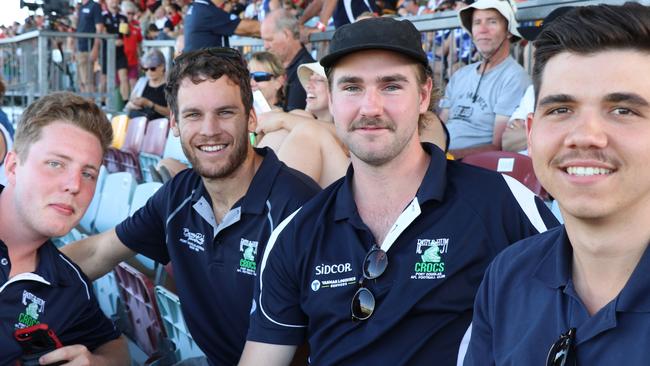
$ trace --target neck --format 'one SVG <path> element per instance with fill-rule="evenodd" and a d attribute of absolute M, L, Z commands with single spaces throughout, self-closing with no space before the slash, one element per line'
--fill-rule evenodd
<path fill-rule="evenodd" d="M 249 146 L 247 156 L 243 163 L 229 176 L 222 178 L 211 179 L 203 177 L 203 181 L 211 199 L 214 213 L 218 222 L 221 222 L 225 215 L 239 199 L 245 195 L 258 169 L 262 162 L 263 158 L 259 155 Z"/>
<path fill-rule="evenodd" d="M 327 122 L 332 122 L 333 120 L 328 108 L 325 108 L 325 109 L 317 111 L 312 112 L 314 116 L 315 116 L 317 120 Z"/>
<path fill-rule="evenodd" d="M 510 54 L 510 44 L 508 40 L 505 40 L 497 49 L 493 54 L 483 58 L 485 59 L 481 64 L 479 70 L 481 72 L 485 72 L 489 71 L 493 69 L 508 58 Z M 489 60 L 489 62 L 486 61 Z"/>
<path fill-rule="evenodd" d="M 286 68 L 290 65 L 293 60 L 300 51 L 302 47 L 302 46 L 299 40 L 293 40 L 294 44 L 290 51 L 286 56 L 286 58 L 283 62 L 283 66 Z"/>
<path fill-rule="evenodd" d="M 354 199 L 361 217 L 373 234 L 377 243 L 381 243 L 389 230 L 409 202 L 414 198 L 426 172 L 431 157 L 423 150 L 416 135 L 402 153 L 387 164 L 378 167 L 366 164 L 352 154 L 351 159 L 354 170 L 353 187 Z"/>
<path fill-rule="evenodd" d="M 10 278 L 19 273 L 35 271 L 37 262 L 37 250 L 48 238 L 30 231 L 25 227 L 24 223 L 19 222 L 16 212 L 17 203 L 13 199 L 14 194 L 11 186 L 7 186 L 0 195 L 0 222 L 0 238 L 8 248 L 9 255 L 12 266 L 11 269 Z"/>
<path fill-rule="evenodd" d="M 577 292 L 590 314 L 594 314 L 617 296 L 624 287 L 645 251 L 650 240 L 650 229 L 644 221 L 650 213 L 650 209 L 642 216 L 638 216 L 627 214 L 625 218 L 609 219 L 603 219 L 591 221 L 581 220 L 566 214 L 565 225 L 569 239 L 573 248 L 573 267 L 572 274 Z"/>

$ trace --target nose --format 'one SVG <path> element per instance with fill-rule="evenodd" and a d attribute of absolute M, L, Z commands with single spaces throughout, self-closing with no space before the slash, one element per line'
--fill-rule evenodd
<path fill-rule="evenodd" d="M 220 132 L 219 123 L 217 115 L 213 114 L 209 114 L 208 116 L 201 121 L 200 132 L 203 136 L 215 136 Z"/>
<path fill-rule="evenodd" d="M 250 78 L 250 82 L 251 88 L 253 91 L 257 90 L 258 88 L 257 82 L 252 78 Z"/>
<path fill-rule="evenodd" d="M 573 124 L 573 127 L 567 135 L 565 141 L 565 146 L 576 148 L 603 148 L 607 146 L 608 141 L 608 137 L 606 129 L 606 122 L 598 111 L 591 112 L 584 112 L 578 115 Z"/>
<path fill-rule="evenodd" d="M 72 194 L 75 194 L 79 192 L 81 187 L 82 181 L 82 172 L 77 170 L 70 170 L 69 174 L 67 174 L 64 184 L 64 190 Z"/>
<path fill-rule="evenodd" d="M 380 117 L 383 113 L 383 98 L 376 89 L 372 88 L 368 88 L 364 96 L 360 110 L 361 117 L 369 117 L 373 118 L 376 117 Z"/>

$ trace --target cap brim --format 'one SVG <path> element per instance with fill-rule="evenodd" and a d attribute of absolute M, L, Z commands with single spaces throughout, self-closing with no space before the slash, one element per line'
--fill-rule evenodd
<path fill-rule="evenodd" d="M 320 60 L 320 64 L 325 68 L 330 68 L 340 59 L 348 55 L 348 54 L 364 50 L 370 50 L 375 49 L 393 51 L 404 55 L 415 60 L 416 61 L 425 65 L 428 65 L 428 59 L 422 57 L 422 54 L 414 52 L 406 47 L 398 47 L 386 44 L 368 43 L 370 44 L 356 45 L 352 47 L 344 48 L 325 56 Z"/>

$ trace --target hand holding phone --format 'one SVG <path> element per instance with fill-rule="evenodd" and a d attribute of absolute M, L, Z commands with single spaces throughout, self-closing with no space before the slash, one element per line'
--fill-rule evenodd
<path fill-rule="evenodd" d="M 24 351 L 20 361 L 20 365 L 25 366 L 35 366 L 40 365 L 38 361 L 40 357 L 50 352 L 63 346 L 53 330 L 49 328 L 47 324 L 42 323 L 21 329 L 17 329 L 14 333 L 14 337 Z M 61 363 L 57 363 L 56 365 L 63 364 Z"/>

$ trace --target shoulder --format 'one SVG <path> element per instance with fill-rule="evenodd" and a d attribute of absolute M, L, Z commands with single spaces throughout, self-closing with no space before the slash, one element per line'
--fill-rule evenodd
<path fill-rule="evenodd" d="M 287 165 L 280 161 L 280 169 L 279 169 L 274 187 L 291 190 L 289 193 L 297 193 L 293 190 L 297 189 L 301 192 L 305 192 L 311 195 L 313 195 L 321 191 L 320 186 L 311 178 L 305 174 L 297 170 L 287 166 Z"/>
<path fill-rule="evenodd" d="M 531 236 L 521 240 L 509 246 L 497 255 L 491 265 L 489 271 L 490 276 L 494 279 L 508 279 L 527 278 L 535 272 L 539 263 L 548 253 L 564 233 L 564 226 L 558 226 L 543 233 Z"/>
<path fill-rule="evenodd" d="M 55 264 L 57 280 L 63 282 L 80 291 L 87 300 L 90 300 L 92 296 L 92 289 L 90 281 L 82 271 L 78 265 L 52 245 L 54 253 L 53 252 L 53 257 Z"/>

